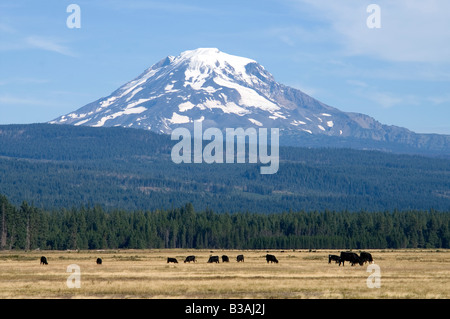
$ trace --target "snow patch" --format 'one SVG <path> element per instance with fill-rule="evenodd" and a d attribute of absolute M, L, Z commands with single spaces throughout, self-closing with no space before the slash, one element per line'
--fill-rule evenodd
<path fill-rule="evenodd" d="M 114 113 L 114 114 L 106 116 L 100 119 L 96 124 L 92 125 L 94 127 L 99 127 L 104 126 L 105 122 L 109 120 L 114 119 L 123 115 L 134 114 L 138 114 L 143 112 L 147 110 L 147 108 L 143 107 L 138 107 L 134 108 L 128 108 L 122 111 Z"/>
<path fill-rule="evenodd" d="M 151 100 L 151 98 L 149 99 L 140 99 L 137 101 L 131 103 L 127 105 L 128 106 L 124 109 L 127 110 L 128 110 L 133 108 L 138 105 L 146 102 Z M 127 114 L 126 112 L 125 114 Z"/>
<path fill-rule="evenodd" d="M 130 96 L 126 99 L 126 102 L 129 102 L 136 94 L 142 90 L 143 90 L 143 87 L 138 87 L 138 88 L 132 91 Z"/>
<path fill-rule="evenodd" d="M 301 125 L 305 125 L 306 123 L 302 121 L 294 120 L 289 124 L 296 126 Z"/>
<path fill-rule="evenodd" d="M 170 122 L 174 124 L 180 124 L 189 123 L 190 121 L 189 117 L 187 116 L 180 115 L 174 112 L 173 111 L 172 118 L 170 119 L 166 119 Z"/>
<path fill-rule="evenodd" d="M 86 120 L 83 120 L 74 124 L 76 126 L 82 125 L 83 124 L 89 121 L 89 119 L 84 119 Z"/>
<path fill-rule="evenodd" d="M 258 126 L 262 126 L 264 125 L 260 122 L 254 119 L 250 118 L 248 120 L 254 124 Z"/>
<path fill-rule="evenodd" d="M 136 107 L 132 108 L 126 107 L 128 108 L 121 112 L 117 112 L 116 114 L 121 114 L 119 115 L 126 114 L 138 114 L 143 112 L 147 110 L 147 108 L 143 107 Z M 115 115 L 114 113 L 113 115 Z"/>
<path fill-rule="evenodd" d="M 248 88 L 232 82 L 226 80 L 220 77 L 216 77 L 213 79 L 216 84 L 230 88 L 236 90 L 240 95 L 240 99 L 239 104 L 246 106 L 251 107 L 259 108 L 266 111 L 275 111 L 281 108 L 276 104 L 262 96 L 252 89 Z"/>
<path fill-rule="evenodd" d="M 246 114 L 249 114 L 250 112 L 244 108 L 241 107 L 233 102 L 229 102 L 225 103 L 225 104 L 219 101 L 210 99 L 207 99 L 206 101 L 201 104 L 197 105 L 197 107 L 201 108 L 202 106 L 211 109 L 216 108 L 220 109 L 225 113 L 230 114 L 230 113 L 242 116 Z"/>
<path fill-rule="evenodd" d="M 154 76 L 157 72 L 160 69 L 156 69 L 154 70 L 150 69 L 144 73 L 141 77 L 128 83 L 121 88 L 121 92 L 118 98 L 120 98 L 126 95 L 132 91 L 146 82 L 149 78 Z M 111 98 L 117 99 L 117 95 Z M 106 106 L 101 106 L 104 107 Z"/>
<path fill-rule="evenodd" d="M 100 109 L 105 108 L 112 104 L 117 98 L 117 96 L 113 96 L 101 102 L 100 103 Z"/>
<path fill-rule="evenodd" d="M 272 116 L 269 116 L 269 118 L 274 119 L 280 118 L 284 119 L 288 119 L 281 113 L 279 112 L 271 112 L 272 114 Z"/>
<path fill-rule="evenodd" d="M 178 108 L 180 112 L 184 112 L 191 109 L 195 107 L 195 105 L 189 101 L 182 103 L 178 105 Z"/>

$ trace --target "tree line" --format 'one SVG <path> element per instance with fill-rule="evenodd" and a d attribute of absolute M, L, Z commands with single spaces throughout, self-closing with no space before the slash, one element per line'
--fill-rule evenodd
<path fill-rule="evenodd" d="M 113 210 L 106 210 L 99 206 L 47 210 L 30 205 L 25 201 L 18 207 L 11 204 L 5 196 L 0 195 L 0 249 L 32 250 L 37 249 L 63 250 L 70 249 L 135 249 L 168 248 L 263 249 L 323 249 L 450 248 L 450 212 L 433 210 L 425 211 L 408 210 L 408 211 L 359 212 L 339 211 L 294 211 L 264 214 L 244 212 L 218 213 L 208 209 L 196 211 L 191 203 L 176 208 L 147 211 L 139 210 L 129 211 L 117 209 Z"/>

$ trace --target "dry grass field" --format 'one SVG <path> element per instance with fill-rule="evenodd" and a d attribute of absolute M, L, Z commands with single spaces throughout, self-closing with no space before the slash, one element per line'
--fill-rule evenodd
<path fill-rule="evenodd" d="M 0 251 L 0 299 L 64 298 L 117 299 L 130 298 L 134 299 L 147 298 L 172 299 L 176 298 L 225 299 L 231 298 L 278 299 L 349 299 L 358 298 L 381 299 L 411 298 L 432 299 L 450 299 L 450 250 L 368 250 L 374 256 L 374 263 L 380 267 L 380 288 L 368 288 L 368 277 L 375 273 L 367 271 L 368 265 L 343 266 L 328 262 L 328 254 L 339 254 L 339 251 L 326 250 L 308 251 L 268 251 L 279 259 L 279 264 L 266 263 L 265 256 L 267 251 L 252 250 L 248 251 L 228 250 L 193 250 L 169 249 L 161 250 L 58 251 Z M 207 263 L 209 255 L 230 256 L 230 263 Z M 194 263 L 184 263 L 184 258 L 189 255 L 195 255 L 198 261 Z M 80 272 L 67 272 L 67 267 L 73 264 L 78 265 Z M 236 263 L 236 257 L 239 253 L 245 255 L 245 262 Z M 44 254 L 48 259 L 48 265 L 40 265 L 40 258 Z M 177 258 L 179 264 L 167 263 L 167 257 Z M 95 260 L 102 257 L 103 265 L 97 265 Z M 79 281 L 80 288 L 72 287 Z"/>

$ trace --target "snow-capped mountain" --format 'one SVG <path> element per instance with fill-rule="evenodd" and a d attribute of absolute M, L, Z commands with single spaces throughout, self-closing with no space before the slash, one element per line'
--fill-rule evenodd
<path fill-rule="evenodd" d="M 169 134 L 177 127 L 193 128 L 192 121 L 201 120 L 204 127 L 231 128 L 263 127 L 270 128 L 279 128 L 281 137 L 289 135 L 291 139 L 300 136 L 327 136 L 361 138 L 373 140 L 414 144 L 426 143 L 430 139 L 402 128 L 383 125 L 367 115 L 343 112 L 335 108 L 322 103 L 299 90 L 278 83 L 268 71 L 254 60 L 227 54 L 215 48 L 201 48 L 194 50 L 186 51 L 177 56 L 168 56 L 146 70 L 139 76 L 121 87 L 108 96 L 86 105 L 75 111 L 57 118 L 49 123 L 111 127 L 118 126 L 146 129 L 159 133 Z M 449 140 L 447 136 L 441 144 Z"/>

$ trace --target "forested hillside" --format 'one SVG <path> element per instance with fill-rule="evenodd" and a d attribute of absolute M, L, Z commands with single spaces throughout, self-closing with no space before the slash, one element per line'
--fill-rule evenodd
<path fill-rule="evenodd" d="M 305 210 L 356 211 L 364 210 L 369 212 L 401 210 L 428 210 L 433 209 L 447 211 L 450 207 L 450 159 L 392 154 L 382 152 L 327 148 L 319 149 L 280 147 L 280 163 L 278 173 L 271 175 L 260 175 L 259 164 L 174 164 L 170 157 L 172 146 L 178 141 L 171 141 L 169 136 L 159 135 L 141 130 L 117 128 L 97 128 L 42 124 L 0 126 L 0 193 L 6 195 L 13 205 L 19 206 L 24 201 L 44 210 L 98 205 L 107 211 L 112 209 L 139 210 L 172 209 L 190 202 L 199 210 L 212 209 L 216 213 L 237 212 L 276 213 Z"/>
<path fill-rule="evenodd" d="M 216 213 L 211 210 L 195 211 L 191 203 L 178 208 L 150 211 L 136 211 L 114 210 L 107 212 L 100 207 L 83 207 L 50 211 L 39 209 L 24 202 L 19 208 L 11 205 L 6 197 L 0 195 L 0 249 L 53 249 L 64 250 L 69 249 L 186 248 L 259 249 L 317 249 L 322 248 L 339 249 L 410 248 L 450 248 L 450 212 L 426 211 L 358 212 L 336 211 L 310 212 L 301 211 L 263 214 L 253 213 Z"/>

